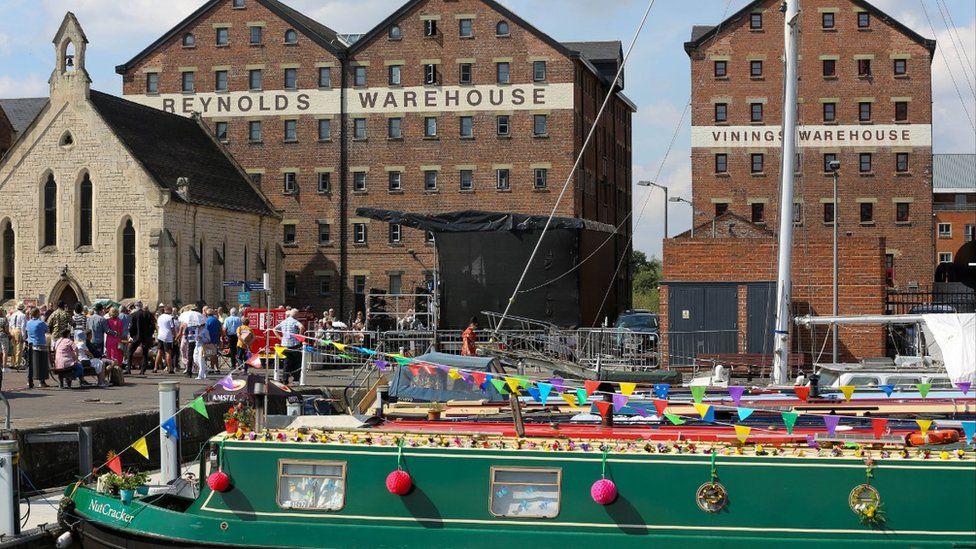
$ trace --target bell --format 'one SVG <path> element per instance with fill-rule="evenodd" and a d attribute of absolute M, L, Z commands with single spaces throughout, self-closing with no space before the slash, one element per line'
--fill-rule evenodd
<path fill-rule="evenodd" d="M 74 65 L 73 61 L 74 55 L 67 55 L 66 58 L 66 67 L 71 69 Z"/>

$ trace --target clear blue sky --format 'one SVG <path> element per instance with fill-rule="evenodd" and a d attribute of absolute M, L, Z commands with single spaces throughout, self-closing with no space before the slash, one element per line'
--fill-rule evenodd
<path fill-rule="evenodd" d="M 52 37 L 67 10 L 75 11 L 90 41 L 87 65 L 95 88 L 115 94 L 121 93 L 120 77 L 114 73 L 114 66 L 126 61 L 199 6 L 204 0 L 0 0 L 0 97 L 42 96 L 47 94 L 47 79 L 53 67 Z M 669 142 L 689 96 L 688 59 L 682 48 L 693 24 L 718 24 L 727 7 L 730 14 L 746 4 L 746 0 L 657 0 L 627 68 L 626 93 L 639 107 L 634 129 L 634 180 L 656 177 Z M 925 36 L 938 38 L 941 56 L 934 59 L 935 152 L 976 152 L 976 140 L 963 112 L 959 94 L 966 101 L 970 115 L 976 117 L 973 76 L 963 68 L 965 56 L 976 63 L 976 3 L 972 0 L 875 0 L 876 5 Z M 502 0 L 508 7 L 560 41 L 617 39 L 629 44 L 646 4 L 645 0 Z M 343 33 L 366 32 L 406 0 L 283 0 L 294 7 Z M 686 118 L 658 180 L 672 188 L 672 194 L 690 196 L 689 125 Z M 663 196 L 654 191 L 636 228 L 635 247 L 658 256 L 663 229 L 662 216 Z M 689 211 L 684 204 L 671 207 L 671 234 L 688 229 Z M 956 33 L 949 34 L 937 2 L 948 7 Z M 635 188 L 635 221 L 649 191 Z M 960 56 L 952 45 L 951 35 L 967 51 Z M 934 34 L 922 10 L 923 1 L 935 30 Z M 959 89 L 957 96 L 946 61 Z"/>

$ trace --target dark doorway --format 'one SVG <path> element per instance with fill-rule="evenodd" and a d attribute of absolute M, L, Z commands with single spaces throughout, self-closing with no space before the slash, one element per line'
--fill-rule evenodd
<path fill-rule="evenodd" d="M 65 303 L 67 311 L 71 311 L 75 305 L 79 302 L 78 296 L 74 289 L 69 285 L 62 290 L 61 295 L 57 297 L 57 299 L 52 300 L 52 303 L 56 304 L 63 301 Z"/>
<path fill-rule="evenodd" d="M 737 286 L 733 284 L 673 284 L 669 286 L 669 332 L 669 363 L 673 365 L 690 365 L 696 356 L 703 354 L 717 354 L 736 353 L 738 349 L 738 307 Z"/>
<path fill-rule="evenodd" d="M 2 301 L 11 300 L 15 298 L 15 244 L 14 231 L 11 225 L 7 224 L 3 231 L 1 244 L 2 252 L 2 260 L 3 268 L 0 274 L 0 296 Z"/>
<path fill-rule="evenodd" d="M 772 354 L 773 346 L 773 339 L 772 334 L 775 323 L 776 309 L 776 283 L 772 282 L 765 283 L 752 283 L 747 286 L 747 353 L 754 354 Z"/>
<path fill-rule="evenodd" d="M 122 299 L 130 299 L 135 297 L 136 291 L 136 272 L 135 231 L 131 220 L 128 219 L 122 233 Z"/>

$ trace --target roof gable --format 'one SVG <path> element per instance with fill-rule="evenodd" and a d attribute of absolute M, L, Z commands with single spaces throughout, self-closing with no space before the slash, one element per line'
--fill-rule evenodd
<path fill-rule="evenodd" d="M 730 27 L 732 23 L 771 0 L 754 0 L 715 26 L 705 26 L 699 25 L 693 26 L 691 40 L 684 43 L 684 50 L 689 54 L 715 36 L 721 29 Z M 853 4 L 869 12 L 877 19 L 891 26 L 906 36 L 929 50 L 930 54 L 934 54 L 936 43 L 935 39 L 927 39 L 886 13 L 865 0 L 847 0 Z"/>
<path fill-rule="evenodd" d="M 188 177 L 189 191 L 185 202 L 265 215 L 274 215 L 272 208 L 235 162 L 197 120 L 165 112 L 104 93 L 91 90 L 90 101 L 92 106 L 132 155 L 138 161 L 163 189 L 169 190 L 174 200 L 184 200 L 177 192 L 177 178 Z"/>
<path fill-rule="evenodd" d="M 336 56 L 341 56 L 345 50 L 343 42 L 334 30 L 310 18 L 277 0 L 252 0 L 259 3 L 280 18 L 287 22 L 298 31 Z M 209 0 L 203 5 L 127 62 L 116 67 L 116 74 L 124 74 L 161 46 L 190 27 L 194 22 L 206 13 L 220 4 L 230 0 Z"/>
<path fill-rule="evenodd" d="M 0 99 L 0 108 L 4 113 L 7 119 L 10 123 L 14 133 L 18 135 L 24 132 L 40 113 L 48 102 L 48 98 L 19 98 L 15 99 Z"/>

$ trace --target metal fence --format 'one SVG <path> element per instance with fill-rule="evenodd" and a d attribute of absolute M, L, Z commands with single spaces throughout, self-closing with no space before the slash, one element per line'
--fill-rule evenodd
<path fill-rule="evenodd" d="M 929 290 L 888 290 L 886 296 L 886 313 L 895 315 L 906 314 L 945 313 L 971 313 L 976 312 L 976 292 L 972 291 L 927 289 Z"/>

